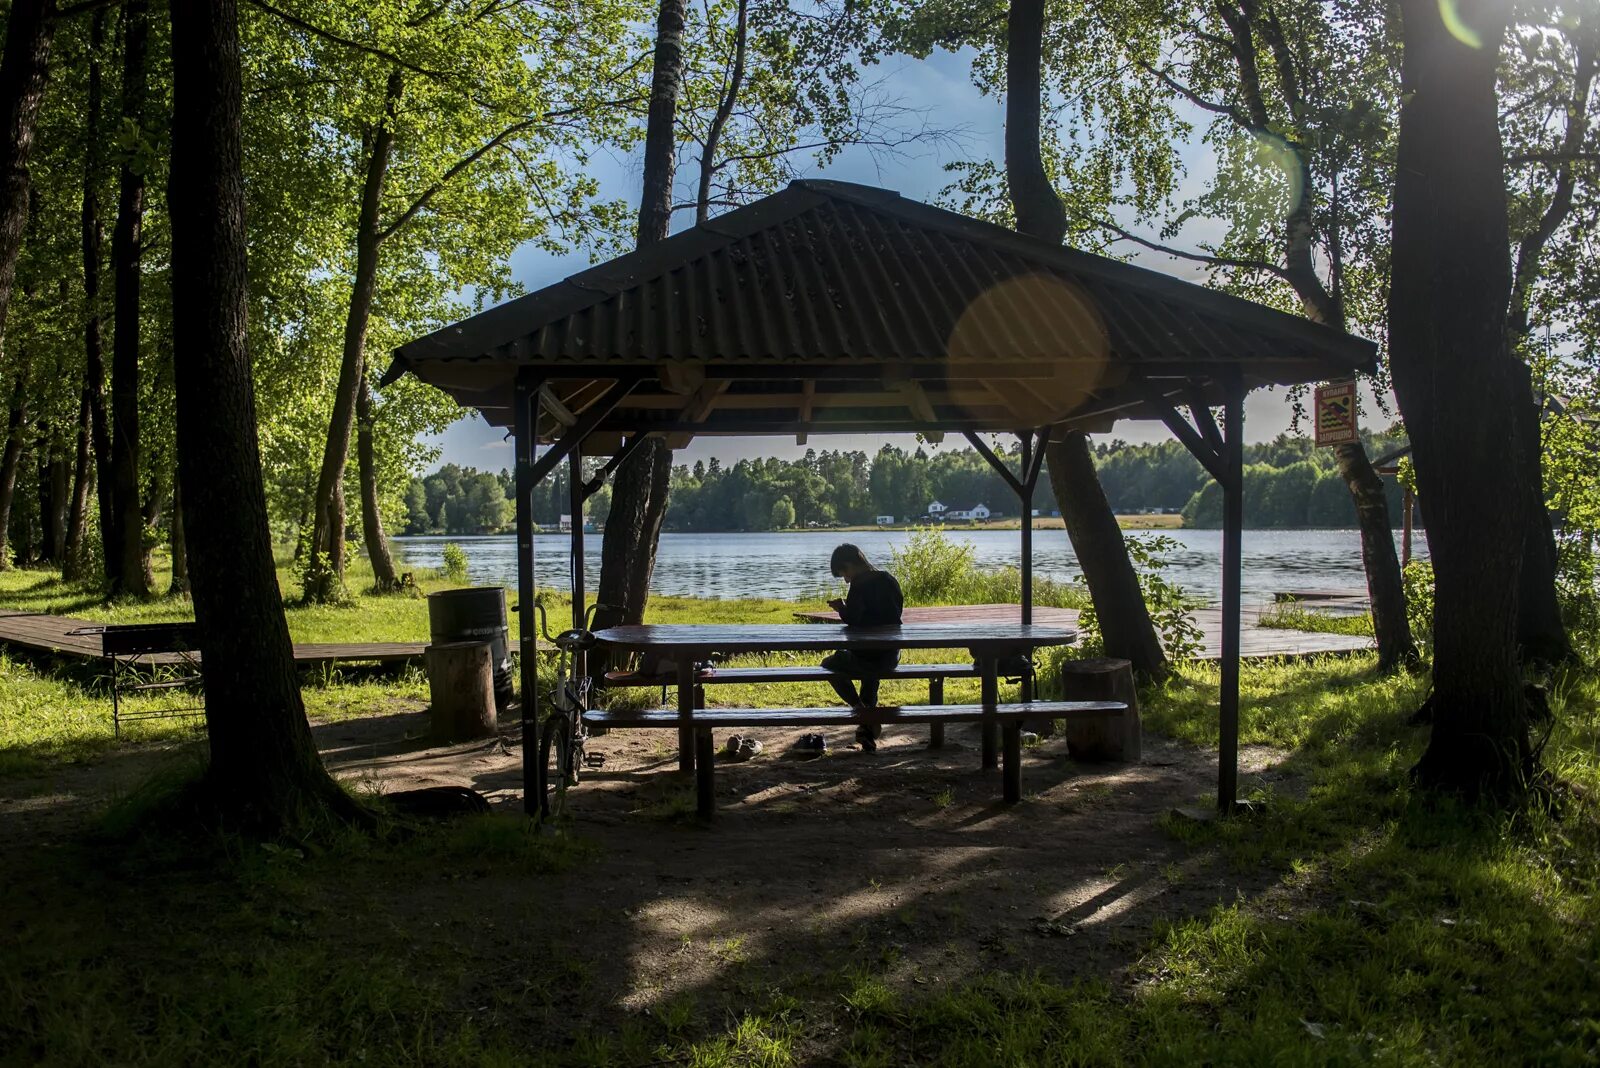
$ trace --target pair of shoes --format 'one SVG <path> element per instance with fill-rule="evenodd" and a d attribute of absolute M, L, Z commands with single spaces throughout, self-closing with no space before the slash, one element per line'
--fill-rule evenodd
<path fill-rule="evenodd" d="M 760 754 L 764 748 L 761 742 L 757 739 L 735 735 L 730 735 L 726 741 L 723 751 L 723 755 L 726 759 L 736 761 L 746 761 Z"/>
<path fill-rule="evenodd" d="M 820 733 L 806 734 L 794 745 L 792 752 L 796 757 L 809 759 L 824 755 L 828 750 L 826 737 Z"/>
<path fill-rule="evenodd" d="M 867 753 L 874 753 L 877 749 L 877 740 L 873 733 L 873 727 L 866 725 L 857 726 L 855 737 L 862 750 Z"/>

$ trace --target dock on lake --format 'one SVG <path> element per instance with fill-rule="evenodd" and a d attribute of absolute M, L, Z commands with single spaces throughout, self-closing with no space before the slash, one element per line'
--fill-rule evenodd
<path fill-rule="evenodd" d="M 1243 606 L 1241 624 L 1241 656 L 1246 659 L 1292 658 L 1331 654 L 1346 654 L 1374 649 L 1372 638 L 1341 634 L 1263 627 L 1258 620 L 1266 608 L 1262 606 Z M 1018 622 L 1020 606 L 1013 604 L 983 604 L 981 605 L 910 607 L 904 608 L 902 618 L 905 623 L 949 623 Z M 1202 633 L 1200 660 L 1219 660 L 1221 655 L 1222 618 L 1220 608 L 1201 608 L 1190 611 L 1190 617 Z M 1036 606 L 1033 610 L 1033 623 L 1046 625 L 1076 627 L 1079 610 Z M 808 622 L 837 623 L 840 619 L 832 610 L 796 613 L 797 617 Z"/>
<path fill-rule="evenodd" d="M 104 624 L 95 621 L 43 613 L 0 612 L 0 643 L 16 649 L 91 661 L 107 659 L 102 652 L 100 629 Z M 311 667 L 340 663 L 396 664 L 421 658 L 427 642 L 381 642 L 377 643 L 298 643 L 293 646 L 296 666 Z M 182 653 L 146 653 L 122 661 L 148 667 L 185 663 Z"/>

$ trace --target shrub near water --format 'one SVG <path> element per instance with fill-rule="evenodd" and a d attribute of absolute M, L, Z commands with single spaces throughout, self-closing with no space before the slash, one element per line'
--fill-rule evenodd
<path fill-rule="evenodd" d="M 976 562 L 974 547 L 970 543 L 953 540 L 942 528 L 920 528 L 912 531 L 906 545 L 892 549 L 888 569 L 900 583 L 906 604 L 914 605 L 1019 603 L 1021 595 L 1021 572 L 1015 566 L 983 570 Z M 1087 597 L 1069 585 L 1035 576 L 1033 583 L 1034 603 L 1041 606 L 1082 608 L 1087 604 Z"/>

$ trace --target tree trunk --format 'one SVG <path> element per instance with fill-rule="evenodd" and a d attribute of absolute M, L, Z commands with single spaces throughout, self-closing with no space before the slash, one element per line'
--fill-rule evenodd
<path fill-rule="evenodd" d="M 48 428 L 43 428 L 37 447 L 40 536 L 37 558 L 39 563 L 60 566 L 64 554 L 70 481 L 68 465 Z"/>
<path fill-rule="evenodd" d="M 651 438 L 620 466 L 614 477 L 611 507 L 602 544 L 601 576 L 596 600 L 607 607 L 597 615 L 597 626 L 610 626 L 615 622 L 638 623 L 643 619 L 669 486 L 672 453 L 660 438 Z"/>
<path fill-rule="evenodd" d="M 1381 478 L 1371 464 L 1363 445 L 1358 442 L 1335 448 L 1339 469 L 1355 505 L 1361 539 L 1363 560 L 1379 657 L 1379 669 L 1385 672 L 1417 665 L 1418 655 L 1410 629 L 1400 563 L 1396 553 L 1386 494 Z"/>
<path fill-rule="evenodd" d="M 83 265 L 85 366 L 83 390 L 89 409 L 102 561 L 108 585 L 113 583 L 119 561 L 113 549 L 115 542 L 114 518 L 115 512 L 111 435 L 105 395 L 105 373 L 100 292 L 103 227 L 98 205 L 98 185 L 101 174 L 100 156 L 102 89 L 99 56 L 104 40 L 105 10 L 95 12 L 91 26 L 85 129 L 86 148 L 81 210 L 81 233 Z"/>
<path fill-rule="evenodd" d="M 1096 476 L 1087 436 L 1075 431 L 1047 446 L 1049 475 L 1073 549 L 1089 586 L 1107 657 L 1129 660 L 1137 677 L 1158 680 L 1166 675 L 1170 667 L 1145 605 L 1136 573 L 1127 552 L 1124 537 Z"/>
<path fill-rule="evenodd" d="M 618 469 L 613 481 L 611 509 L 603 537 L 598 603 L 605 606 L 597 615 L 597 627 L 640 622 L 648 599 L 649 583 L 669 494 L 672 453 L 659 438 L 649 440 Z M 675 114 L 683 76 L 682 40 L 685 15 L 684 0 L 660 0 L 643 173 L 643 189 L 636 242 L 640 249 L 665 239 L 669 232 L 676 159 Z M 603 657 L 591 655 L 591 672 L 603 676 L 606 665 Z"/>
<path fill-rule="evenodd" d="M 717 167 L 716 157 L 724 128 L 736 105 L 743 84 L 747 53 L 749 0 L 738 0 L 735 34 L 735 52 L 727 83 L 709 126 L 702 152 L 695 209 L 697 225 L 708 221 L 713 180 Z"/>
<path fill-rule="evenodd" d="M 1516 416 L 1515 457 L 1523 487 L 1525 525 L 1518 616 L 1518 642 L 1520 655 L 1529 662 L 1558 666 L 1577 657 L 1564 622 L 1557 592 L 1558 551 L 1544 493 L 1541 411 L 1533 393 L 1529 369 L 1519 361 L 1514 392 L 1509 402 Z"/>
<path fill-rule="evenodd" d="M 0 118 L 4 123 L 0 145 L 0 343 L 3 343 L 3 332 L 29 209 L 30 176 L 28 166 L 35 137 L 36 120 L 45 90 L 53 28 L 51 0 L 12 0 L 7 21 L 3 54 L 0 58 Z"/>
<path fill-rule="evenodd" d="M 1076 431 L 1047 447 L 1052 488 L 1094 602 L 1108 656 L 1128 659 L 1140 677 L 1160 678 L 1168 672 L 1168 663 L 1147 610 L 1121 531 L 1095 471 L 1086 436 Z M 1005 154 L 1006 178 L 1019 232 L 1058 245 L 1068 230 L 1065 210 L 1044 165 L 1041 152 L 1042 42 L 1045 20 L 1044 0 L 1013 0 L 1008 18 Z"/>
<path fill-rule="evenodd" d="M 86 391 L 80 398 L 75 453 L 72 474 L 72 487 L 67 518 L 61 565 L 64 579 L 70 581 L 80 580 L 85 574 L 84 545 L 89 487 L 93 479 L 93 469 L 91 464 L 89 399 Z"/>
<path fill-rule="evenodd" d="M 392 151 L 392 127 L 387 121 L 372 133 L 356 233 L 357 263 L 347 315 L 340 373 L 313 508 L 313 551 L 324 558 L 312 566 L 320 581 L 305 592 L 309 600 L 326 600 L 339 596 L 343 586 L 345 517 L 343 485 L 359 391 L 364 381 L 364 346 L 375 288 L 381 242 L 379 220 L 383 191 Z M 403 85 L 399 73 L 390 75 L 386 88 L 386 101 L 391 110 L 398 100 Z"/>
<path fill-rule="evenodd" d="M 26 359 L 24 358 L 10 403 L 6 435 L 0 457 L 0 570 L 10 569 L 12 562 L 10 538 L 10 523 L 18 472 L 23 451 L 23 441 L 26 429 L 28 396 Z"/>
<path fill-rule="evenodd" d="M 380 592 L 388 592 L 399 588 L 398 578 L 383 528 L 377 489 L 374 452 L 374 419 L 369 386 L 363 376 L 358 397 L 357 434 L 358 471 L 362 498 L 362 516 L 364 540 L 374 575 L 374 588 Z"/>
<path fill-rule="evenodd" d="M 171 576 L 168 595 L 188 596 L 191 592 L 188 563 L 187 543 L 184 529 L 181 481 L 175 481 L 173 491 L 171 533 L 171 557 L 172 561 Z"/>
<path fill-rule="evenodd" d="M 171 0 L 174 97 L 168 205 L 171 218 L 176 428 L 196 617 L 201 640 L 210 759 L 207 780 L 210 795 L 228 821 L 259 832 L 275 833 L 327 808 L 352 817 L 360 811 L 323 769 L 304 711 L 274 566 L 260 464 L 250 360 L 245 346 L 247 293 L 240 71 L 235 0 Z"/>
<path fill-rule="evenodd" d="M 140 499 L 140 425 L 139 418 L 142 243 L 145 179 L 140 172 L 125 162 L 120 170 L 118 212 L 112 235 L 113 305 L 114 329 L 112 363 L 112 542 L 106 546 L 107 561 L 116 560 L 114 572 L 108 567 L 110 593 L 146 597 L 152 592 L 154 581 Z M 122 119 L 142 132 L 147 91 L 146 48 L 148 32 L 147 0 L 127 0 L 123 7 L 123 64 Z"/>
<path fill-rule="evenodd" d="M 1517 366 L 1509 349 L 1506 327 L 1511 268 L 1496 89 L 1496 68 L 1507 9 L 1488 0 L 1457 5 L 1458 26 L 1447 28 L 1433 0 L 1401 0 L 1404 58 L 1393 216 L 1393 254 L 1389 330 L 1393 381 L 1411 439 L 1436 583 L 1431 738 L 1414 774 L 1423 787 L 1504 798 L 1526 785 L 1535 765 L 1516 643 L 1523 543 L 1527 525 L 1518 454 L 1506 444 L 1516 440 Z M 1481 39 L 1481 48 L 1465 44 L 1470 35 Z"/>

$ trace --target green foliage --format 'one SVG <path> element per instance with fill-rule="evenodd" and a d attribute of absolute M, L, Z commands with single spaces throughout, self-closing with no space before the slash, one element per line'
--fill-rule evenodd
<path fill-rule="evenodd" d="M 466 552 L 458 543 L 448 542 L 442 548 L 443 568 L 445 576 L 452 581 L 458 583 L 466 581 L 468 570 L 468 560 Z"/>
<path fill-rule="evenodd" d="M 1149 537 L 1124 536 L 1124 540 L 1153 626 L 1170 660 L 1179 663 L 1193 659 L 1202 649 L 1202 633 L 1189 616 L 1193 603 L 1178 586 L 1161 573 L 1170 565 L 1170 554 L 1180 548 L 1175 539 L 1158 535 Z M 1086 604 L 1079 617 L 1080 642 L 1074 649 L 1055 651 L 1055 660 L 1103 651 L 1103 640 L 1085 578 L 1081 574 L 1074 581 L 1081 588 Z"/>
<path fill-rule="evenodd" d="M 770 521 L 771 529 L 782 530 L 790 529 L 795 525 L 796 515 L 794 504 L 786 495 L 777 499 L 773 504 Z"/>
<path fill-rule="evenodd" d="M 1435 582 L 1431 562 L 1424 560 L 1414 560 L 1403 569 L 1402 578 L 1406 603 L 1408 624 L 1414 640 L 1423 648 L 1431 647 L 1434 625 Z"/>
<path fill-rule="evenodd" d="M 941 528 L 920 528 L 913 531 L 906 545 L 892 549 L 887 569 L 896 576 L 908 605 L 1020 603 L 1021 577 L 1018 569 L 1010 567 L 991 570 L 980 569 L 975 563 L 973 547 L 968 542 L 954 540 Z M 1036 577 L 1034 581 L 1034 604 L 1056 607 L 1079 607 L 1087 601 L 1080 591 L 1070 585 Z"/>

